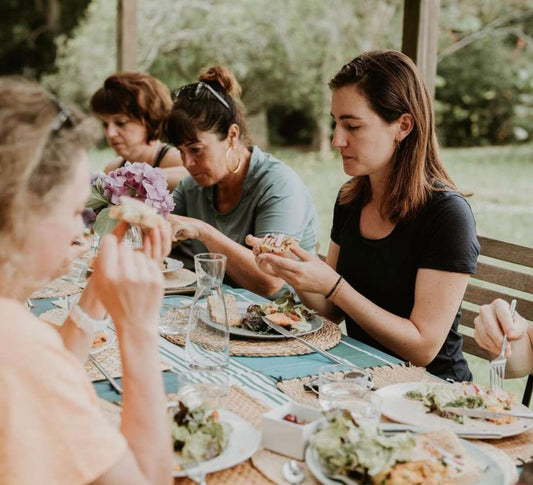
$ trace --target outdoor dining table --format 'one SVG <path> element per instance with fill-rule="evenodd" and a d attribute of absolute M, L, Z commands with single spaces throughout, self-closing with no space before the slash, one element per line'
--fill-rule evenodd
<path fill-rule="evenodd" d="M 332 362 L 318 353 L 313 352 L 301 355 L 264 356 L 231 356 L 227 372 L 230 386 L 236 387 L 262 405 L 265 410 L 279 406 L 293 399 L 279 389 L 278 383 L 318 375 L 320 367 Z M 347 336 L 342 334 L 339 343 L 327 351 L 359 367 L 366 368 L 389 370 L 391 374 L 406 366 L 406 362 Z M 185 348 L 160 336 L 159 349 L 161 360 L 169 368 L 163 374 L 167 393 L 175 393 L 177 389 L 177 374 L 188 369 Z M 115 391 L 107 380 L 93 382 L 97 394 L 106 401 L 121 402 L 121 395 Z M 224 284 L 224 292 L 235 296 L 238 301 L 254 303 L 269 301 L 244 289 L 234 289 Z M 53 297 L 33 300 L 34 307 L 32 311 L 37 315 L 54 308 Z M 179 303 L 183 296 L 171 295 L 164 298 L 164 304 Z M 267 480 L 255 482 L 249 478 L 244 483 L 273 483 Z M 433 377 L 419 369 L 429 378 Z M 181 479 L 176 479 L 176 483 L 182 483 Z M 317 483 L 312 481 L 304 483 Z M 120 378 L 115 379 L 120 383 Z"/>

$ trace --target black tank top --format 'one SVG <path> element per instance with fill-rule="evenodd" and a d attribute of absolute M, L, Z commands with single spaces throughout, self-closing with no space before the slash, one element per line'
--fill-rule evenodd
<path fill-rule="evenodd" d="M 167 152 L 172 148 L 171 145 L 165 144 L 163 144 L 156 156 L 154 163 L 154 168 L 158 168 L 160 165 Z M 124 167 L 127 160 L 123 159 L 122 163 L 121 163 L 120 167 Z"/>

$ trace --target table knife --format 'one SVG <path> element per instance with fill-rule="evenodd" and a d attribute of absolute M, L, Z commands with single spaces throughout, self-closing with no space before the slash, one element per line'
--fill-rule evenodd
<path fill-rule="evenodd" d="M 533 412 L 507 412 L 491 411 L 479 409 L 475 409 L 455 407 L 445 407 L 443 410 L 470 417 L 488 419 L 500 419 L 504 417 L 512 417 L 526 419 L 533 419 Z"/>
<path fill-rule="evenodd" d="M 317 347 L 309 342 L 293 334 L 282 326 L 274 323 L 265 316 L 263 320 L 269 327 L 288 338 L 292 338 L 297 340 L 309 348 L 323 356 L 329 360 L 334 362 L 338 364 L 348 365 L 352 367 L 357 369 L 361 369 L 361 368 L 342 358 L 334 355 Z"/>

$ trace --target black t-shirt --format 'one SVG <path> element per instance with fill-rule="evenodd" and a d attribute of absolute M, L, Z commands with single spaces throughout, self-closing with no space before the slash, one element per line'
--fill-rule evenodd
<path fill-rule="evenodd" d="M 354 289 L 380 307 L 403 318 L 409 318 L 414 304 L 415 281 L 418 269 L 423 268 L 471 274 L 475 273 L 480 248 L 476 235 L 475 222 L 470 206 L 460 194 L 450 191 L 435 191 L 422 211 L 414 218 L 397 224 L 387 237 L 377 240 L 365 239 L 360 232 L 360 222 L 361 204 L 357 201 L 347 205 L 340 205 L 337 199 L 335 207 L 331 239 L 340 246 L 337 270 Z M 428 371 L 445 379 L 461 380 L 471 380 L 472 376 L 462 353 L 462 336 L 456 331 L 462 314 L 459 308 L 445 342 L 435 358 L 427 367 Z M 347 331 L 349 336 L 389 353 L 393 353 L 376 341 L 351 318 L 345 314 Z"/>

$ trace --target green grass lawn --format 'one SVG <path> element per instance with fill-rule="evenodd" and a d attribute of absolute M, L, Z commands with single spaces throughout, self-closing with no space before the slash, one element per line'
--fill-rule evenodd
<path fill-rule="evenodd" d="M 442 155 L 446 168 L 460 189 L 466 193 L 473 193 L 469 200 L 476 218 L 478 234 L 533 247 L 533 144 L 519 146 L 491 147 L 460 149 L 443 149 Z M 271 148 L 271 153 L 287 163 L 300 175 L 310 190 L 316 205 L 320 223 L 319 238 L 322 253 L 327 251 L 334 202 L 340 186 L 347 178 L 342 169 L 342 163 L 338 154 L 332 152 L 326 159 L 321 159 L 318 153 L 286 148 Z M 469 356 L 468 360 L 474 375 L 474 380 L 484 385 L 488 384 L 488 370 L 486 361 Z M 92 151 L 90 155 L 91 165 L 94 170 L 100 170 L 115 154 L 110 149 Z M 506 380 L 506 388 L 521 394 L 526 379 Z"/>

